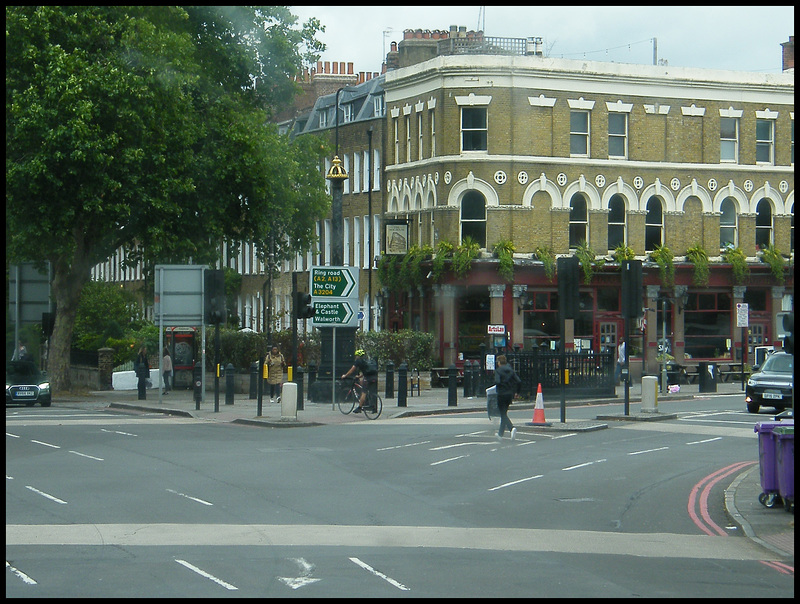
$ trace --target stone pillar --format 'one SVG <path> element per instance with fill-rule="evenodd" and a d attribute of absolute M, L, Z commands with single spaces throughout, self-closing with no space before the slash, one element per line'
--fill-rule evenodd
<path fill-rule="evenodd" d="M 743 301 L 746 290 L 746 286 L 739 285 L 732 288 L 732 311 L 733 315 L 732 320 L 732 357 L 735 362 L 739 362 L 744 359 L 743 354 L 744 349 L 747 345 L 747 341 L 742 341 L 742 334 L 743 328 L 736 326 L 736 304 L 744 302 Z M 744 330 L 749 332 L 749 329 Z"/>
<path fill-rule="evenodd" d="M 677 363 L 683 363 L 685 359 L 685 331 L 684 327 L 685 319 L 682 297 L 688 293 L 688 286 L 684 285 L 675 285 L 674 288 L 674 315 L 675 319 L 674 324 L 674 350 L 673 355 Z"/>
<path fill-rule="evenodd" d="M 443 321 L 443 347 L 442 354 L 444 366 L 448 367 L 456 362 L 456 353 L 455 349 L 457 340 L 456 315 L 456 286 L 452 285 L 441 285 L 441 297 L 437 299 L 437 304 L 441 304 L 441 314 Z"/>
<path fill-rule="evenodd" d="M 660 285 L 646 285 L 646 316 L 647 326 L 646 335 L 644 339 L 644 348 L 643 352 L 644 360 L 644 373 L 651 375 L 656 375 L 658 370 L 658 363 L 656 359 L 658 354 L 657 345 L 658 345 L 657 338 L 658 328 L 657 319 L 659 314 L 656 310 L 659 304 L 657 300 L 660 292 Z"/>
<path fill-rule="evenodd" d="M 113 390 L 113 382 L 112 377 L 113 373 L 114 349 L 110 348 L 99 348 L 98 353 L 99 385 L 99 390 Z"/>
<path fill-rule="evenodd" d="M 512 290 L 514 299 L 513 304 L 511 334 L 511 341 L 515 344 L 524 345 L 524 313 L 522 309 L 524 300 L 528 287 L 527 285 L 513 285 Z"/>

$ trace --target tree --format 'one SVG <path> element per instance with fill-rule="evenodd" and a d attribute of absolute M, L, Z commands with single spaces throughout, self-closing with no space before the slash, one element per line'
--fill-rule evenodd
<path fill-rule="evenodd" d="M 139 307 L 132 293 L 113 284 L 100 281 L 90 281 L 84 287 L 81 294 L 74 327 L 73 340 L 77 348 L 84 350 L 95 350 L 107 345 L 109 338 L 122 339 L 132 330 L 140 328 L 143 321 Z"/>
<path fill-rule="evenodd" d="M 122 267 L 140 262 L 150 274 L 156 263 L 215 262 L 221 241 L 251 241 L 264 251 L 273 236 L 278 260 L 307 247 L 313 241 L 315 221 L 328 213 L 329 201 L 318 165 L 328 150 L 320 139 L 305 136 L 291 141 L 266 120 L 289 101 L 296 88 L 293 77 L 324 47 L 314 37 L 321 26 L 313 19 L 295 30 L 296 18 L 284 7 L 186 7 L 6 6 L 7 261 L 50 261 L 55 272 L 52 288 L 57 310 L 48 370 L 55 390 L 69 389 L 69 352 L 80 293 L 94 265 L 123 250 Z"/>

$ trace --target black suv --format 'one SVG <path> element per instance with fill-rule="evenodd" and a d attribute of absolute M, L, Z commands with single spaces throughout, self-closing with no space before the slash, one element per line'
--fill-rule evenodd
<path fill-rule="evenodd" d="M 756 370 L 748 379 L 745 391 L 745 399 L 748 412 L 756 414 L 761 406 L 773 407 L 779 410 L 790 408 L 792 404 L 793 376 L 793 355 L 783 352 L 776 352 L 769 355 L 761 366 L 755 366 Z"/>
<path fill-rule="evenodd" d="M 44 407 L 49 407 L 52 401 L 49 381 L 45 375 L 41 373 L 32 361 L 15 361 L 11 360 L 6 367 L 6 405 L 13 404 L 24 404 L 28 406 L 32 406 L 37 403 Z"/>

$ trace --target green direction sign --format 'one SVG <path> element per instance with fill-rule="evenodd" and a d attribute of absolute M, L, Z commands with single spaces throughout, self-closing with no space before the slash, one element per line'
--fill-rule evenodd
<path fill-rule="evenodd" d="M 358 320 L 357 315 L 349 301 L 314 301 L 315 314 L 312 319 L 313 326 L 324 326 L 335 327 L 340 326 L 352 327 L 357 326 Z"/>
<path fill-rule="evenodd" d="M 315 305 L 322 299 L 358 299 L 358 279 L 356 269 L 349 267 L 337 267 L 328 266 L 324 267 L 311 267 L 310 290 Z"/>

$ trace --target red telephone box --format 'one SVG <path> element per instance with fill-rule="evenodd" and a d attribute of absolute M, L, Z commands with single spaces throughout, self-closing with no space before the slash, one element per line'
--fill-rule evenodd
<path fill-rule="evenodd" d="M 197 329 L 192 327 L 167 327 L 165 331 L 165 345 L 169 351 L 173 362 L 173 387 L 181 386 L 189 388 L 193 388 L 192 373 L 198 358 L 198 343 L 199 339 Z"/>

